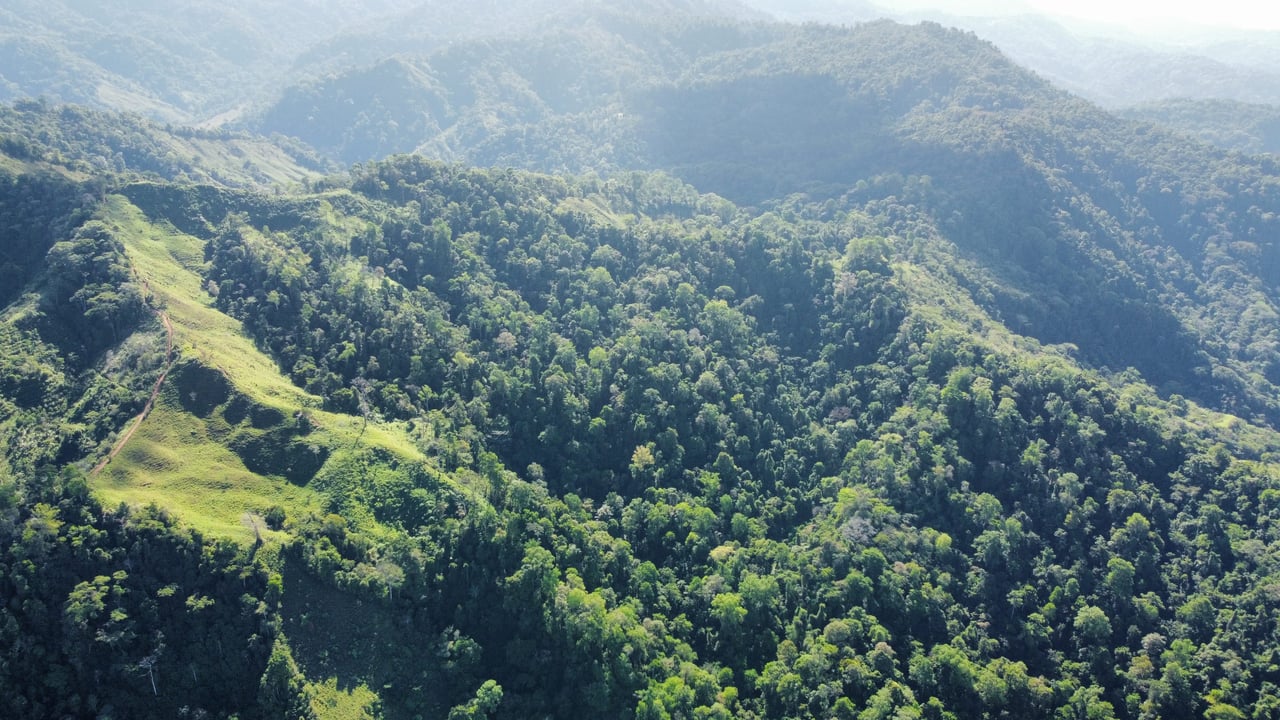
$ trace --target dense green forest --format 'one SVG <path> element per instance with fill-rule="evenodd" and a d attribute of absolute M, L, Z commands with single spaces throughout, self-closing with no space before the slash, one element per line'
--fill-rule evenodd
<path fill-rule="evenodd" d="M 1225 152 L 1141 122 L 1120 119 L 1045 84 L 972 35 L 936 26 L 791 27 L 672 16 L 645 23 L 608 8 L 558 36 L 456 44 L 424 58 L 399 57 L 290 91 L 260 123 L 327 118 L 299 140 L 161 126 L 138 117 L 26 100 L 0 110 L 0 714 L 7 717 L 412 718 L 1265 718 L 1280 717 L 1280 170 L 1272 158 Z M 338 173 L 303 143 L 361 161 Z M 383 154 L 414 148 L 493 168 Z"/>
<path fill-rule="evenodd" d="M 272 198 L 179 184 L 131 181 L 117 187 L 44 261 L 58 271 L 8 324 L 18 348 L 6 433 L 12 485 L 6 625 L 37 644 L 75 696 L 32 680 L 28 643 L 12 644 L 5 695 L 19 713 L 168 712 L 180 701 L 209 712 L 271 713 L 264 703 L 321 703 L 325 678 L 371 690 L 386 717 L 580 715 L 792 717 L 1083 713 L 1167 717 L 1268 708 L 1275 631 L 1270 529 L 1280 447 L 1274 432 L 1156 396 L 1135 372 L 1106 379 L 1055 349 L 1012 335 L 974 303 L 969 286 L 983 278 L 922 215 L 883 201 L 861 208 L 791 202 L 760 215 L 656 174 L 580 180 L 443 166 L 409 158 L 364 167 L 295 198 Z M 89 422 L 107 410 L 136 407 L 158 368 L 156 324 L 140 307 L 161 277 L 114 280 L 126 294 L 103 307 L 116 335 L 87 336 L 65 304 L 97 302 L 134 249 L 120 233 L 127 207 L 202 239 L 205 302 L 235 318 L 293 381 L 324 404 L 288 419 L 234 386 L 192 346 L 161 402 L 207 420 L 250 470 L 314 490 L 322 505 L 300 513 L 264 497 L 247 509 L 284 534 L 236 551 L 171 530 L 159 510 L 97 510 L 73 475 L 54 483 L 44 468 L 98 453 L 119 424 Z M 416 462 L 368 442 L 322 440 L 294 455 L 324 411 L 348 413 L 404 434 L 422 451 Z M 209 649 L 202 597 L 247 657 L 241 662 Z M 130 329 L 151 344 L 121 370 L 102 357 Z M 111 380 L 124 405 L 72 403 L 69 390 Z M 188 559 L 127 560 L 139 532 Z M 126 682 L 76 687 L 95 652 Z M 69 553 L 61 575 L 28 580 L 35 552 Z M 12 440 L 39 434 L 58 452 L 43 457 Z M 187 675 L 227 688 L 211 698 L 192 694 Z M 164 459 L 140 451 L 111 461 L 147 467 Z M 112 649 L 114 624 L 129 623 L 129 645 Z M 894 215 L 917 224 L 909 238 L 887 225 Z M 81 289 L 55 287 L 51 279 L 83 278 Z"/>

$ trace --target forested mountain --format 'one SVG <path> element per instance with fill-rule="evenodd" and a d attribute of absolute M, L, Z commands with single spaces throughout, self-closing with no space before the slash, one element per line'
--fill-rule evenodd
<path fill-rule="evenodd" d="M 1275 33 L 1220 31 L 1194 42 L 1172 36 L 1162 41 L 1109 28 L 1075 27 L 1045 15 L 966 16 L 850 0 L 649 0 L 625 3 L 614 0 L 467 2 L 460 0 L 364 0 L 358 3 L 318 0 L 261 2 L 189 0 L 161 5 L 133 0 L 106 5 L 18 0 L 0 9 L 0 101 L 36 97 L 139 112 L 161 121 L 233 126 L 275 101 L 283 90 L 371 67 L 395 56 L 422 58 L 461 42 L 528 39 L 582 26 L 600 14 L 624 14 L 636 19 L 717 19 L 729 22 L 768 20 L 852 25 L 887 18 L 903 22 L 933 21 L 974 31 L 1014 59 L 1062 87 L 1110 108 L 1174 99 L 1223 99 L 1253 104 L 1280 103 Z"/>
<path fill-rule="evenodd" d="M 1232 153 L 1098 109 L 1010 63 L 991 43 L 936 25 L 791 26 L 726 19 L 724 6 L 670 2 L 633 10 L 591 3 L 559 7 L 561 29 L 474 40 L 369 62 L 288 90 L 252 123 L 302 140 L 162 127 L 132 116 L 24 101 L 0 112 L 0 715 L 16 717 L 460 718 L 1268 718 L 1280 716 L 1280 247 L 1280 169 L 1272 158 Z M 386 3 L 378 11 L 408 39 L 429 31 L 412 9 Z M 328 175 L 302 142 L 357 164 Z M 345 7 L 315 2 L 317 19 Z"/>
<path fill-rule="evenodd" d="M 230 131 L 164 127 L 137 116 L 102 112 L 76 106 L 55 106 L 43 101 L 21 101 L 9 107 L 0 107 L 0 149 L 18 162 L 53 164 L 81 177 L 100 173 L 126 173 L 168 180 L 198 181 L 232 187 L 282 187 L 318 177 L 333 166 L 305 145 L 280 137 L 270 139 Z"/>
<path fill-rule="evenodd" d="M 1071 342 L 1096 367 L 1136 367 L 1160 387 L 1268 423 L 1280 419 L 1280 367 L 1274 335 L 1280 258 L 1269 208 L 1277 202 L 1273 161 L 1232 156 L 1142 124 L 1122 122 L 1024 72 L 976 37 L 934 25 L 904 26 L 881 22 L 847 29 L 691 21 L 640 23 L 628 16 L 603 14 L 579 30 L 524 41 L 459 46 L 423 62 L 400 58 L 284 96 L 259 127 L 297 136 L 349 160 L 411 150 L 469 163 L 577 171 L 606 168 L 660 169 L 736 201 L 755 203 L 801 191 L 818 200 L 851 192 L 861 202 L 894 198 L 919 206 L 938 220 L 950 238 L 997 274 L 985 306 L 1018 331 L 1051 343 Z M 1100 293 L 1079 293 L 1081 287 L 1106 288 Z"/>

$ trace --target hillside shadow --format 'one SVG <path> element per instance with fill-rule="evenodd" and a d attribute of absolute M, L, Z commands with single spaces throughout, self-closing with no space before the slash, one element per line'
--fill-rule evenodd
<path fill-rule="evenodd" d="M 631 111 L 639 117 L 637 131 L 652 166 L 665 169 L 704 192 L 713 192 L 740 203 L 750 204 L 818 187 L 852 185 L 860 168 L 859 158 L 876 153 L 883 108 L 875 103 L 858 101 L 833 77 L 797 73 L 766 77 L 743 77 L 685 87 L 662 87 L 642 93 L 630 101 Z"/>
<path fill-rule="evenodd" d="M 974 301 L 1013 331 L 1046 344 L 1074 344 L 1078 359 L 1089 366 L 1117 371 L 1132 367 L 1165 395 L 1177 393 L 1217 409 L 1246 414 L 1266 413 L 1266 408 L 1248 396 L 1246 387 L 1214 369 L 1224 362 L 1208 353 L 1198 333 L 1155 293 L 1169 279 L 1145 273 L 1124 262 L 1116 241 L 1109 232 L 1078 212 L 1078 206 L 1089 204 L 1052 188 L 1044 176 L 1009 148 L 983 151 L 940 144 L 903 141 L 898 152 L 899 172 L 929 177 L 927 194 L 899 201 L 920 204 L 934 217 L 941 233 L 987 270 L 997 283 L 969 288 Z"/>
<path fill-rule="evenodd" d="M 443 716 L 459 701 L 442 675 L 438 633 L 417 617 L 421 612 L 401 609 L 352 592 L 345 592 L 315 578 L 300 560 L 290 554 L 285 563 L 286 588 L 281 605 L 282 625 L 301 671 L 313 683 L 335 677 L 338 690 L 348 694 L 363 684 L 379 695 L 385 720 Z"/>

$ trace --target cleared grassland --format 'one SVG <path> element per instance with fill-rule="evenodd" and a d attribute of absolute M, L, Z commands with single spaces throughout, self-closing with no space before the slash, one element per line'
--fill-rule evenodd
<path fill-rule="evenodd" d="M 282 539 L 282 534 L 267 529 L 246 514 L 261 516 L 269 506 L 280 505 L 290 517 L 321 511 L 324 501 L 317 493 L 279 478 L 266 477 L 250 472 L 233 452 L 209 438 L 206 426 L 200 419 L 160 403 L 124 449 L 95 479 L 93 488 L 105 504 L 156 505 L 169 511 L 186 524 L 208 536 L 230 538 L 246 543 L 255 540 L 255 523 L 265 539 Z"/>
<path fill-rule="evenodd" d="M 422 462 L 426 460 L 402 427 L 320 410 L 323 400 L 296 387 L 279 370 L 273 360 L 258 349 L 245 334 L 240 322 L 217 310 L 201 279 L 204 257 L 202 240 L 148 220 L 142 211 L 121 196 L 108 197 L 101 216 L 120 236 L 132 265 L 155 305 L 164 309 L 173 324 L 176 357 L 193 361 L 223 377 L 234 393 L 256 408 L 267 408 L 286 422 L 305 411 L 313 428 L 304 441 L 331 458 L 356 447 L 380 449 L 403 462 Z M 290 483 L 282 474 L 252 472 L 226 442 L 229 428 L 218 418 L 199 417 L 185 408 L 172 386 L 163 391 L 152 412 L 125 447 L 94 480 L 94 488 L 106 504 L 159 505 L 190 526 L 211 536 L 251 543 L 259 532 L 266 540 L 278 536 L 254 518 L 277 504 L 292 518 L 326 511 L 327 496 L 303 484 Z"/>

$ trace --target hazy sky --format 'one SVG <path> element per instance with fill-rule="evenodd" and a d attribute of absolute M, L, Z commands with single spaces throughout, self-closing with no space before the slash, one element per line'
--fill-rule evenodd
<path fill-rule="evenodd" d="M 1032 9 L 1051 14 L 1095 21 L 1121 24 L 1135 28 L 1167 29 L 1172 26 L 1205 25 L 1255 29 L 1280 30 L 1280 3 L 1269 0 L 890 0 L 879 4 L 901 8 L 935 8 L 958 14 L 1007 14 Z"/>

